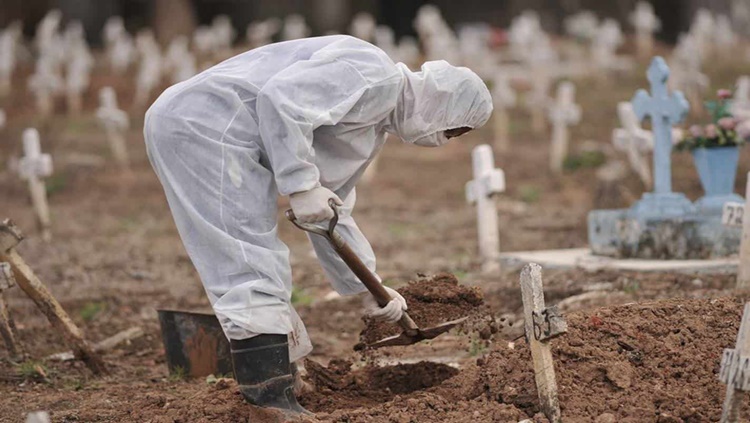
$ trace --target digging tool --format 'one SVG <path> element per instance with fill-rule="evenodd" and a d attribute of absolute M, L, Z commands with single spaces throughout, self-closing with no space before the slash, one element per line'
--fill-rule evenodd
<path fill-rule="evenodd" d="M 286 210 L 286 218 L 301 230 L 324 237 L 331 245 L 334 250 L 352 271 L 362 282 L 373 296 L 381 307 L 386 306 L 392 299 L 378 279 L 367 267 L 339 234 L 335 230 L 339 217 L 338 209 L 333 200 L 329 200 L 329 205 L 333 209 L 334 217 L 329 221 L 328 230 L 315 225 L 298 222 L 292 210 Z M 386 338 L 365 346 L 372 349 L 388 346 L 398 346 L 409 345 L 434 338 L 446 332 L 465 321 L 467 317 L 447 322 L 434 327 L 426 328 L 419 328 L 405 311 L 398 323 L 404 330 L 401 334 Z"/>

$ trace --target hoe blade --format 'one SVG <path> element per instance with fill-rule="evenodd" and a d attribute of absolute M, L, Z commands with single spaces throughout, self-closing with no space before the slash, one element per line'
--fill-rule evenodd
<path fill-rule="evenodd" d="M 366 348 L 375 349 L 390 346 L 402 346 L 414 344 L 426 340 L 433 339 L 442 334 L 447 332 L 468 319 L 468 317 L 464 317 L 459 319 L 447 322 L 431 328 L 420 328 L 415 336 L 409 336 L 406 332 L 380 340 L 371 344 L 366 345 Z"/>

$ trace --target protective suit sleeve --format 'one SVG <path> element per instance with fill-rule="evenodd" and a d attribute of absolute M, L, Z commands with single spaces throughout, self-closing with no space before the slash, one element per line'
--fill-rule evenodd
<path fill-rule="evenodd" d="M 314 164 L 313 131 L 320 126 L 337 124 L 357 102 L 370 84 L 354 66 L 344 61 L 328 57 L 314 58 L 298 62 L 280 72 L 267 82 L 258 94 L 256 107 L 262 144 L 270 162 L 280 195 L 287 195 L 312 189 L 320 185 L 320 173 Z"/>
<path fill-rule="evenodd" d="M 365 292 L 366 288 L 331 247 L 327 240 L 320 236 L 312 234 L 308 234 L 319 261 L 334 290 L 341 295 L 352 295 Z M 339 220 L 336 229 L 367 267 L 370 271 L 375 272 L 376 268 L 376 258 L 371 246 L 356 224 L 351 215 L 356 199 L 356 190 L 353 190 L 344 201 L 344 205 L 339 210 Z"/>

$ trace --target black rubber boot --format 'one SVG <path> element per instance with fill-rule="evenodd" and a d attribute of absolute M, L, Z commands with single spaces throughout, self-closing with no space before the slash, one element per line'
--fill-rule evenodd
<path fill-rule="evenodd" d="M 232 360 L 235 378 L 246 401 L 256 406 L 277 408 L 289 412 L 297 414 L 311 414 L 298 403 L 293 391 L 294 380 L 290 364 L 287 335 L 265 334 L 242 340 L 230 340 Z"/>

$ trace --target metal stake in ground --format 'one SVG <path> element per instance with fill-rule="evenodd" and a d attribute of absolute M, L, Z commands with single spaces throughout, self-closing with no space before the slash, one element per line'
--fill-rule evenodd
<path fill-rule="evenodd" d="M 556 307 L 545 308 L 541 268 L 538 264 L 531 263 L 523 267 L 520 279 L 524 312 L 526 338 L 530 347 L 535 375 L 535 380 L 542 411 L 551 423 L 561 423 L 561 417 L 551 348 L 547 341 L 567 332 L 567 324 L 561 316 Z"/>
<path fill-rule="evenodd" d="M 744 309 L 743 315 L 736 341 L 736 345 L 734 349 L 725 349 L 722 356 L 719 378 L 727 387 L 721 420 L 722 423 L 734 423 L 739 421 L 741 404 L 744 396 L 744 392 L 750 390 L 750 349 L 750 303 L 746 303 Z"/>
<path fill-rule="evenodd" d="M 43 178 L 52 174 L 52 160 L 50 155 L 41 153 L 39 134 L 37 130 L 33 128 L 27 128 L 23 134 L 23 143 L 25 156 L 19 162 L 19 174 L 22 180 L 27 180 L 33 206 L 36 212 L 39 224 L 41 228 L 43 239 L 47 240 L 51 240 L 50 227 L 50 214 L 47 199 L 46 189 Z"/>
<path fill-rule="evenodd" d="M 505 180 L 503 170 L 495 168 L 492 148 L 487 143 L 474 148 L 472 152 L 473 175 L 474 179 L 466 184 L 465 190 L 466 198 L 468 203 L 477 205 L 477 226 L 480 256 L 482 260 L 482 270 L 487 273 L 500 271 L 499 250 L 499 234 L 497 210 L 495 194 L 505 191 Z"/>
<path fill-rule="evenodd" d="M 55 329 L 62 333 L 77 358 L 81 359 L 95 374 L 107 373 L 106 367 L 100 356 L 95 352 L 84 338 L 82 332 L 73 322 L 63 308 L 17 252 L 15 248 L 23 238 L 20 231 L 12 221 L 5 219 L 0 225 L 0 262 L 6 262 L 10 264 L 17 284 L 34 302 L 45 315 Z"/>

